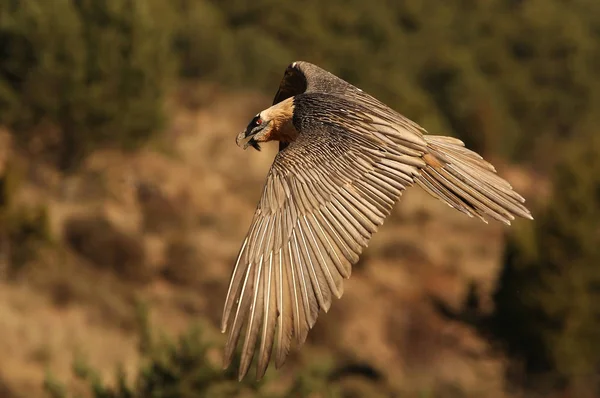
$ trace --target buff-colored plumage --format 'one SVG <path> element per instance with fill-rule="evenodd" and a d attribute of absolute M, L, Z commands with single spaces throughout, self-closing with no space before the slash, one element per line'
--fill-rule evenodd
<path fill-rule="evenodd" d="M 229 366 L 241 335 L 244 334 L 239 375 L 241 380 L 246 374 L 257 351 L 257 378 L 262 378 L 274 351 L 276 367 L 283 364 L 294 342 L 299 345 L 304 342 L 321 309 L 327 312 L 334 297 L 342 297 L 344 279 L 350 276 L 351 270 L 372 236 L 382 224 L 405 189 L 416 184 L 449 205 L 470 216 L 485 220 L 486 216 L 508 224 L 517 216 L 532 219 L 522 197 L 513 190 L 509 183 L 496 175 L 494 167 L 454 138 L 427 135 L 424 129 L 371 96 L 317 66 L 304 62 L 295 62 L 287 68 L 272 107 L 258 114 L 237 139 L 238 145 L 258 147 L 258 142 L 280 140 L 280 149 L 269 172 L 262 196 L 233 270 L 222 319 L 222 331 L 229 333 L 225 350 L 225 366 Z"/>

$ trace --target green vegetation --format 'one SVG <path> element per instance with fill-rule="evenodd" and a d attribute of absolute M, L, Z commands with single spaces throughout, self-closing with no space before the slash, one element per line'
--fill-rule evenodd
<path fill-rule="evenodd" d="M 0 1 L 0 124 L 9 127 L 16 145 L 31 158 L 73 171 L 89 153 L 100 147 L 136 149 L 163 128 L 165 99 L 178 81 L 208 80 L 235 88 L 247 87 L 273 94 L 287 64 L 300 58 L 320 65 L 373 94 L 435 133 L 459 136 L 474 150 L 530 165 L 553 176 L 553 196 L 545 209 L 533 212 L 537 220 L 510 236 L 493 329 L 517 357 L 525 358 L 528 374 L 552 374 L 573 388 L 599 382 L 600 334 L 600 239 L 597 222 L 600 218 L 600 144 L 595 136 L 600 117 L 600 2 L 596 0 L 396 0 L 307 0 L 301 3 L 272 0 L 56 0 Z M 204 392 L 213 387 L 209 377 L 231 389 L 242 388 L 204 361 L 209 347 L 196 335 L 188 335 L 178 343 L 154 344 L 140 352 L 147 362 L 133 386 L 123 381 L 116 389 L 108 388 L 91 371 L 77 372 L 92 383 L 96 397 L 147 397 L 152 386 L 155 396 Z M 96 217 L 70 220 L 65 232 L 70 248 L 99 268 L 116 267 L 128 280 L 149 280 L 150 271 L 143 269 L 143 243 L 122 233 Z M 0 255 L 7 253 L 11 271 L 30 261 L 38 246 L 50 240 L 46 210 L 14 204 L 15 174 L 8 169 L 0 178 Z M 149 195 L 139 198 L 145 215 L 156 216 L 145 228 L 156 232 L 174 229 L 172 222 L 184 217 Z M 180 264 L 170 264 L 166 277 L 178 283 L 186 282 L 191 255 L 186 245 L 172 245 L 168 251 Z"/>
<path fill-rule="evenodd" d="M 0 277 L 2 277 L 2 262 L 6 262 L 6 277 L 13 278 L 29 261 L 34 260 L 40 247 L 51 242 L 48 215 L 45 206 L 34 206 L 18 204 L 14 199 L 15 193 L 19 183 L 19 174 L 14 167 L 7 167 L 3 175 L 0 175 Z"/>
<path fill-rule="evenodd" d="M 81 354 L 73 362 L 72 371 L 78 382 L 67 385 L 56 378 L 50 370 L 47 374 L 44 386 L 48 398 L 66 398 L 84 396 L 95 398 L 182 398 L 203 397 L 310 398 L 369 397 L 380 398 L 398 396 L 406 398 L 467 397 L 480 398 L 481 394 L 470 394 L 451 384 L 436 386 L 428 391 L 401 392 L 394 388 L 370 367 L 349 364 L 344 367 L 334 367 L 332 363 L 314 358 L 295 373 L 292 379 L 276 377 L 274 372 L 268 371 L 265 378 L 260 381 L 254 381 L 254 368 L 242 382 L 237 381 L 238 356 L 225 372 L 220 364 L 222 344 L 208 325 L 197 324 L 175 339 L 166 336 L 150 325 L 147 307 L 137 304 L 138 349 L 142 362 L 134 375 L 126 374 L 121 366 L 116 368 L 114 382 L 106 382 Z"/>
<path fill-rule="evenodd" d="M 372 93 L 423 124 L 429 131 L 458 135 L 474 148 L 547 167 L 547 153 L 569 138 L 581 136 L 589 125 L 600 122 L 600 51 L 596 43 L 600 37 L 600 3 L 593 0 L 530 0 L 452 1 L 416 0 L 367 2 L 308 0 L 299 7 L 296 3 L 265 0 L 250 2 L 231 0 L 178 0 L 174 1 L 94 0 L 27 1 L 7 0 L 0 7 L 0 122 L 11 126 L 24 146 L 53 156 L 66 169 L 98 145 L 115 145 L 128 148 L 137 146 L 161 127 L 162 105 L 177 64 L 180 76 L 211 80 L 237 87 L 254 87 L 273 93 L 285 66 L 294 59 L 313 61 Z"/>
<path fill-rule="evenodd" d="M 111 0 L 53 1 L 36 0 L 25 2 L 9 0 L 0 4 L 0 122 L 12 128 L 19 143 L 33 154 L 55 162 L 65 170 L 77 165 L 85 155 L 99 145 L 114 145 L 125 148 L 133 148 L 160 128 L 161 111 L 172 64 L 170 48 L 172 40 L 169 29 L 161 23 L 158 1 Z"/>
<path fill-rule="evenodd" d="M 248 2 L 233 0 L 215 0 L 189 10 L 189 25 L 204 30 L 193 37 L 204 37 L 202 49 L 196 46 L 198 59 L 211 61 L 185 70 L 198 76 L 255 86 L 272 92 L 285 64 L 292 60 L 303 59 L 317 63 L 373 94 L 420 122 L 431 131 L 454 134 L 464 139 L 473 148 L 487 152 L 494 152 L 522 161 L 534 160 L 542 164 L 547 160 L 544 154 L 562 139 L 582 134 L 591 118 L 598 122 L 600 75 L 600 48 L 596 45 L 600 30 L 600 5 L 593 0 L 571 2 L 539 0 L 446 1 L 416 0 L 367 2 L 357 1 L 305 1 L 300 8 L 296 3 L 267 0 Z M 194 24 L 202 15 L 213 24 Z M 218 28 L 224 41 L 213 39 Z M 235 50 L 233 59 L 227 49 Z"/>
<path fill-rule="evenodd" d="M 544 376 L 555 375 L 554 382 L 567 383 L 577 396 L 592 392 L 595 397 L 600 389 L 600 333 L 600 230 L 597 223 L 600 218 L 600 140 L 596 135 L 587 139 L 587 145 L 572 146 L 566 149 L 564 159 L 558 167 L 554 176 L 554 193 L 546 209 L 538 214 L 535 222 L 522 229 L 510 240 L 506 254 L 506 265 L 496 297 L 497 308 L 494 329 L 516 355 L 524 359 L 530 373 Z"/>
<path fill-rule="evenodd" d="M 139 351 L 143 362 L 133 382 L 128 381 L 128 377 L 121 368 L 117 368 L 115 385 L 106 384 L 96 371 L 82 358 L 77 358 L 73 366 L 74 374 L 87 385 L 94 398 L 147 398 L 238 397 L 247 396 L 276 398 L 309 397 L 319 393 L 323 397 L 334 398 L 338 396 L 335 389 L 327 386 L 327 369 L 322 366 L 312 368 L 300 374 L 291 386 L 281 393 L 269 383 L 269 377 L 259 382 L 254 381 L 252 377 L 248 377 L 242 382 L 237 381 L 237 363 L 224 372 L 219 360 L 215 360 L 214 355 L 217 345 L 203 334 L 202 328 L 194 327 L 174 341 L 164 336 L 157 339 L 149 324 L 148 313 L 144 307 L 140 305 L 138 313 L 139 337 Z M 66 386 L 49 374 L 45 384 L 45 388 L 50 398 L 65 398 L 70 396 Z"/>

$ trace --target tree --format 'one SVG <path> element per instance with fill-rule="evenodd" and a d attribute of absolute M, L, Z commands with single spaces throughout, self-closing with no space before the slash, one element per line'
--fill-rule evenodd
<path fill-rule="evenodd" d="M 0 46 L 5 53 L 0 59 L 0 122 L 13 128 L 18 144 L 34 153 L 55 160 L 61 168 L 68 169 L 75 165 L 96 146 L 105 145 L 129 148 L 137 146 L 160 128 L 164 96 L 172 73 L 171 33 L 158 16 L 156 1 L 114 0 L 59 0 L 50 2 L 42 0 L 23 2 L 11 0 L 0 5 Z"/>
<path fill-rule="evenodd" d="M 566 149 L 564 158 L 557 168 L 553 181 L 553 195 L 546 208 L 536 217 L 536 221 L 510 239 L 506 252 L 504 270 L 496 297 L 497 309 L 494 321 L 495 332 L 503 339 L 514 354 L 523 358 L 530 374 L 553 374 L 580 394 L 589 393 L 597 394 L 600 389 L 600 284 L 600 231 L 598 224 L 600 217 L 600 159 L 597 155 L 600 148 L 600 138 L 593 135 L 582 142 L 576 142 Z"/>

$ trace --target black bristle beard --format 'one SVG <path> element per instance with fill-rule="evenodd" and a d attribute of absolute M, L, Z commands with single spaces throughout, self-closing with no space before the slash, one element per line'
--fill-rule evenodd
<path fill-rule="evenodd" d="M 258 142 L 254 140 L 250 140 L 249 144 L 255 149 L 258 151 L 261 151 L 261 148 Z"/>

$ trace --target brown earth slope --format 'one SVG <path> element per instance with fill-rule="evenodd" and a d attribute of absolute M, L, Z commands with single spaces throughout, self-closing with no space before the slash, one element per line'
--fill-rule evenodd
<path fill-rule="evenodd" d="M 0 396 L 40 397 L 46 368 L 62 379 L 69 380 L 73 355 L 83 352 L 92 364 L 110 378 L 117 363 L 123 363 L 128 371 L 136 370 L 137 357 L 133 323 L 135 299 L 142 298 L 150 303 L 154 321 L 171 334 L 180 332 L 197 319 L 206 319 L 216 330 L 233 261 L 246 230 L 277 146 L 266 146 L 262 152 L 242 151 L 233 143 L 236 133 L 245 126 L 251 116 L 268 105 L 269 99 L 251 93 L 225 94 L 212 87 L 187 88 L 171 106 L 173 118 L 169 131 L 137 153 L 127 155 L 109 151 L 95 153 L 78 174 L 67 178 L 50 169 L 11 154 L 23 177 L 16 195 L 19 203 L 47 206 L 53 243 L 38 258 L 13 275 L 6 272 L 0 280 Z M 436 311 L 431 298 L 437 298 L 452 308 L 461 308 L 472 284 L 476 284 L 482 311 L 491 311 L 490 294 L 496 285 L 505 228 L 495 222 L 488 225 L 466 217 L 431 198 L 417 188 L 411 188 L 371 244 L 346 285 L 343 299 L 334 303 L 329 314 L 321 315 L 305 347 L 280 372 L 283 378 L 310 359 L 311 353 L 322 352 L 337 360 L 363 362 L 382 372 L 392 386 L 404 391 L 426 391 L 436 385 L 453 386 L 465 392 L 466 396 L 503 397 L 503 361 L 475 331 L 463 324 L 446 319 Z M 522 173 L 499 166 L 500 171 L 527 197 L 528 177 Z"/>

